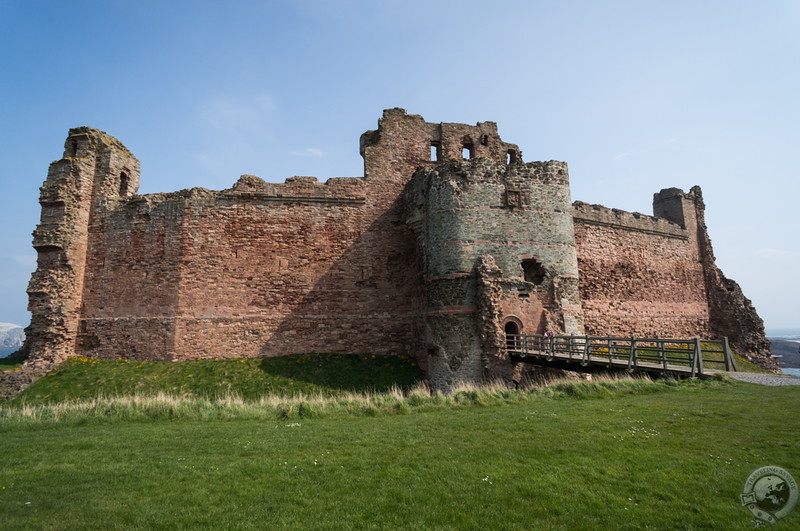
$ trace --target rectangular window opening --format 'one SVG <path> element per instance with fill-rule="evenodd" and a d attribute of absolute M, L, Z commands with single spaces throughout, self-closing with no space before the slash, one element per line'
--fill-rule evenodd
<path fill-rule="evenodd" d="M 433 161 L 439 161 L 440 159 L 440 146 L 438 142 L 432 142 L 430 146 L 430 160 Z"/>

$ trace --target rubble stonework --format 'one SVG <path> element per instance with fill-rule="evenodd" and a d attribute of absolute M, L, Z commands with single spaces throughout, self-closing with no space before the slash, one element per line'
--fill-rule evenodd
<path fill-rule="evenodd" d="M 503 351 L 505 333 L 553 333 L 615 335 L 705 336 L 724 333 L 751 358 L 769 367 L 762 323 L 750 304 L 716 268 L 705 226 L 700 191 L 663 190 L 654 202 L 657 218 L 571 201 L 567 165 L 559 161 L 524 163 L 518 146 L 501 141 L 495 123 L 433 124 L 399 109 L 385 110 L 376 130 L 361 135 L 364 177 L 335 178 L 321 184 L 315 177 L 293 177 L 278 185 L 247 174 L 226 191 L 198 189 L 138 196 L 139 162 L 116 138 L 87 127 L 70 130 L 63 158 L 52 164 L 41 193 L 42 219 L 33 236 L 39 264 L 29 286 L 31 325 L 25 330 L 29 364 L 48 367 L 76 354 L 93 357 L 169 360 L 273 356 L 313 352 L 366 353 L 415 356 L 439 388 L 490 377 L 508 378 L 512 371 Z"/>
<path fill-rule="evenodd" d="M 751 302 L 743 293 L 738 283 L 726 277 L 716 264 L 714 255 L 705 221 L 705 205 L 700 187 L 694 186 L 686 197 L 691 200 L 695 208 L 698 241 L 706 283 L 709 306 L 711 336 L 733 338 L 738 353 L 761 366 L 776 371 L 780 371 L 780 365 L 777 359 L 764 353 L 771 353 L 771 342 L 766 338 L 763 321 L 757 313 Z"/>

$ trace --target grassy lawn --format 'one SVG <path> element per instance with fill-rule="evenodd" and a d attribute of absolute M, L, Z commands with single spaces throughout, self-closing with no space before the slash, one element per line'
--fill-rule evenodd
<path fill-rule="evenodd" d="M 3 454 L 0 470 L 0 511 L 5 529 L 174 529 L 203 528 L 258 529 L 287 528 L 334 529 L 346 528 L 535 529 L 752 528 L 752 518 L 738 498 L 749 472 L 765 464 L 784 467 L 800 479 L 800 417 L 800 387 L 773 388 L 723 382 L 667 384 L 654 382 L 637 387 L 566 384 L 551 392 L 509 392 L 498 403 L 465 393 L 465 406 L 410 410 L 410 414 L 387 414 L 278 419 L 235 418 L 205 422 L 191 419 L 135 421 L 97 418 L 71 422 L 18 423 L 0 419 Z M 774 528 L 800 528 L 800 508 Z"/>

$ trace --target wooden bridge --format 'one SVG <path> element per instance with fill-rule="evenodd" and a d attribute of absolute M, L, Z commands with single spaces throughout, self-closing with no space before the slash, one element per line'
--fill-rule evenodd
<path fill-rule="evenodd" d="M 516 334 L 506 334 L 506 351 L 514 361 L 565 368 L 575 370 L 575 364 L 599 368 L 603 366 L 622 370 L 657 372 L 689 377 L 706 376 L 725 371 L 738 371 L 726 337 L 720 340 L 688 339 L 637 338 L 575 336 L 557 336 Z"/>

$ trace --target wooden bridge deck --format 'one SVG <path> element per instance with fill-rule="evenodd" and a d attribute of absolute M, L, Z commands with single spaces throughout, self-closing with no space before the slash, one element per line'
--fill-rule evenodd
<path fill-rule="evenodd" d="M 670 373 L 680 376 L 709 376 L 716 373 L 738 370 L 726 339 L 718 340 L 604 337 L 526 335 L 506 335 L 506 350 L 513 360 L 527 363 L 560 365 L 579 364 L 583 366 L 605 367 L 636 371 Z"/>

